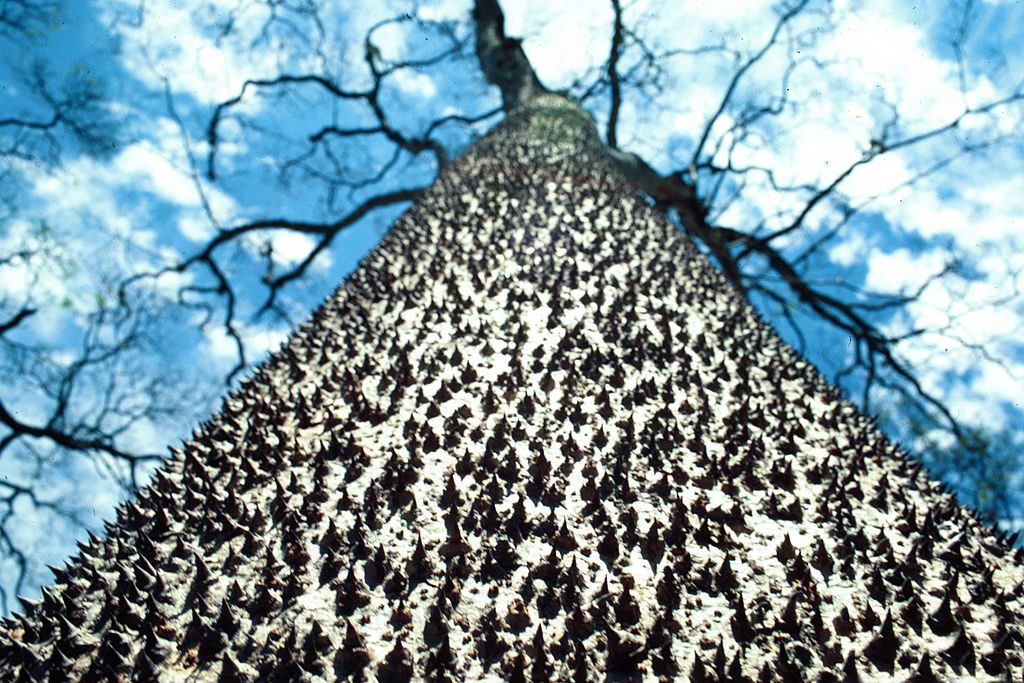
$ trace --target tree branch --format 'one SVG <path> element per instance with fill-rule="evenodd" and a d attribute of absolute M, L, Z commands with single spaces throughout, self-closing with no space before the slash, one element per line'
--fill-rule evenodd
<path fill-rule="evenodd" d="M 611 149 L 617 149 L 617 128 L 622 96 L 618 70 L 618 63 L 623 42 L 623 34 L 622 11 L 620 0 L 611 0 L 614 14 L 613 30 L 607 72 L 610 88 L 610 96 L 611 100 L 606 135 L 607 146 Z"/>
<path fill-rule="evenodd" d="M 505 112 L 526 104 L 536 96 L 547 92 L 546 88 L 541 84 L 521 46 L 521 41 L 507 37 L 504 31 L 504 17 L 497 0 L 475 0 L 473 14 L 476 25 L 476 49 L 481 69 L 488 81 L 501 89 Z"/>
<path fill-rule="evenodd" d="M 37 312 L 35 308 L 28 307 L 24 307 L 8 320 L 0 323 L 0 336 L 15 328 L 25 320 L 33 315 Z"/>
<path fill-rule="evenodd" d="M 700 163 L 704 148 L 714 126 L 731 102 L 738 85 L 747 71 L 761 60 L 765 55 L 776 43 L 780 33 L 787 23 L 805 8 L 810 0 L 802 0 L 780 16 L 768 41 L 735 72 L 729 83 L 716 111 L 707 121 L 691 158 L 691 168 Z"/>

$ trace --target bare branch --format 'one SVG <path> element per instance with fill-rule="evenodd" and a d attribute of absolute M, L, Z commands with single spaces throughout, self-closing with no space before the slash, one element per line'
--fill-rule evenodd
<path fill-rule="evenodd" d="M 314 85 L 338 98 L 348 100 L 367 99 L 368 93 L 347 91 L 326 77 L 308 74 L 302 75 L 283 74 L 271 79 L 250 79 L 245 81 L 237 95 L 218 104 L 215 109 L 207 128 L 207 139 L 209 146 L 207 157 L 207 177 L 211 180 L 216 179 L 216 156 L 219 137 L 218 131 L 220 123 L 227 112 L 240 103 L 249 89 L 277 88 L 282 86 L 295 84 L 302 85 Z"/>
<path fill-rule="evenodd" d="M 734 73 L 719 104 L 717 109 L 707 121 L 693 153 L 691 160 L 691 168 L 700 163 L 704 148 L 714 126 L 723 113 L 730 104 L 740 82 L 747 71 L 760 61 L 776 43 L 779 35 L 788 22 L 798 15 L 808 4 L 809 0 L 802 0 L 787 10 L 778 18 L 769 40 Z"/>
<path fill-rule="evenodd" d="M 373 197 L 364 201 L 345 216 L 330 223 L 319 223 L 296 221 L 282 218 L 266 219 L 241 224 L 222 230 L 214 237 L 197 253 L 181 262 L 175 269 L 180 272 L 197 262 L 208 260 L 219 247 L 249 233 L 274 229 L 286 229 L 294 232 L 332 237 L 341 230 L 351 225 L 376 208 L 414 200 L 425 188 L 414 188 L 398 190 Z"/>
<path fill-rule="evenodd" d="M 0 336 L 15 328 L 25 320 L 33 315 L 37 312 L 35 308 L 27 307 L 27 306 L 20 309 L 16 314 L 6 321 L 0 323 Z"/>
<path fill-rule="evenodd" d="M 611 0 L 614 13 L 613 31 L 607 70 L 611 98 L 606 137 L 607 146 L 612 149 L 617 149 L 617 128 L 622 96 L 618 70 L 618 63 L 623 42 L 622 10 L 620 0 Z"/>
<path fill-rule="evenodd" d="M 1008 96 L 975 108 L 967 108 L 952 121 L 924 132 L 899 140 L 891 142 L 884 140 L 872 140 L 870 148 L 863 153 L 862 157 L 851 163 L 827 185 L 816 190 L 809 200 L 793 220 L 787 225 L 763 239 L 769 242 L 793 232 L 801 227 L 809 214 L 825 199 L 833 195 L 842 183 L 850 177 L 854 171 L 885 154 L 913 146 L 957 129 L 966 117 L 987 113 L 1001 106 L 1024 100 L 1024 93 L 1016 92 Z"/>
<path fill-rule="evenodd" d="M 0 402 L 0 422 L 10 429 L 13 434 L 47 439 L 66 449 L 76 451 L 99 451 L 123 460 L 132 462 L 151 461 L 159 461 L 161 457 L 155 454 L 134 454 L 123 451 L 104 440 L 80 438 L 68 433 L 49 427 L 34 426 L 19 421 L 10 414 L 4 405 Z"/>
<path fill-rule="evenodd" d="M 61 7 L 57 0 L 3 0 L 0 4 L 0 33 L 11 37 L 31 40 L 37 38 L 58 24 Z"/>

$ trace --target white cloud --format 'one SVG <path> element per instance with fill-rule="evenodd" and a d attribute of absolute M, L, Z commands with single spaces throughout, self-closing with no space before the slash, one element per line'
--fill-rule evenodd
<path fill-rule="evenodd" d="M 1006 273 L 987 273 L 983 279 L 967 280 L 953 273 L 935 281 L 918 298 L 906 307 L 904 317 L 887 326 L 888 333 L 901 334 L 912 328 L 926 331 L 899 344 L 898 352 L 915 370 L 925 390 L 946 401 L 962 420 L 996 429 L 1004 427 L 1009 416 L 997 406 L 1004 403 L 1018 403 L 1024 369 L 1012 362 L 1002 362 L 996 359 L 1013 357 L 1008 344 L 1014 343 L 1024 325 L 1024 316 L 1019 308 L 1003 303 L 1007 295 L 1016 285 L 1006 283 Z M 915 255 L 904 249 L 888 254 L 868 253 L 869 284 L 890 292 L 919 284 L 942 266 L 942 254 L 939 250 Z M 967 382 L 949 381 L 949 377 L 966 376 Z M 979 260 L 983 267 L 992 258 Z"/>
<path fill-rule="evenodd" d="M 1015 400 L 1020 393 L 1019 368 L 1004 369 L 964 343 L 991 351 L 994 355 L 1024 327 L 1021 312 L 1003 302 L 1009 292 L 1020 291 L 1024 257 L 1018 257 L 1024 202 L 1017 173 L 991 174 L 993 164 L 1021 171 L 1020 159 L 965 159 L 949 169 L 956 183 L 936 176 L 887 196 L 916 173 L 942 159 L 938 145 L 928 144 L 902 152 L 882 155 L 849 176 L 839 189 L 856 205 L 881 194 L 868 208 L 881 213 L 894 232 L 937 241 L 945 246 L 917 251 L 887 240 L 889 251 L 882 251 L 866 232 L 845 230 L 828 249 L 833 262 L 848 266 L 867 265 L 867 287 L 889 293 L 912 291 L 941 269 L 953 254 L 973 264 L 982 277 L 970 281 L 953 273 L 934 283 L 890 325 L 894 334 L 921 327 L 932 331 L 899 345 L 899 353 L 910 361 L 927 389 L 946 399 L 962 414 L 994 425 L 1006 416 L 990 407 L 1001 401 Z M 777 125 L 738 144 L 732 162 L 773 168 L 780 183 L 829 182 L 861 157 L 889 113 L 882 102 L 898 103 L 902 130 L 895 139 L 948 123 L 960 114 L 965 106 L 954 63 L 935 53 L 925 29 L 885 2 L 868 2 L 841 22 L 838 34 L 821 38 L 815 55 L 831 61 L 825 85 L 816 77 L 811 91 L 802 78 L 792 78 L 790 96 L 800 106 L 778 118 Z M 667 75 L 677 107 L 640 113 L 642 151 L 656 155 L 669 147 L 658 133 L 669 130 L 696 138 L 720 96 L 721 77 L 683 69 Z M 747 230 L 779 211 L 791 217 L 809 197 L 777 193 L 763 180 L 749 175 L 743 199 L 733 204 L 720 222 Z M 995 96 L 995 87 L 983 78 L 973 82 L 965 100 L 973 105 Z M 768 89 L 779 72 L 773 67 L 748 73 L 749 84 Z M 989 122 L 977 118 L 962 126 L 957 134 L 983 135 Z M 949 374 L 958 375 L 968 368 L 977 368 L 967 384 L 949 384 Z M 835 215 L 821 206 L 808 222 L 811 228 Z M 697 45 L 682 28 L 677 45 Z M 665 160 L 660 167 L 676 168 L 687 159 Z M 994 122 L 995 130 L 1004 130 L 1014 118 Z M 957 139 L 947 138 L 945 150 L 955 149 Z M 727 116 L 715 128 L 726 131 Z M 741 44 L 759 46 L 758 39 Z"/>
<path fill-rule="evenodd" d="M 252 324 L 236 323 L 236 328 L 245 345 L 252 361 L 277 349 L 288 336 L 290 331 L 285 328 L 272 328 Z M 230 369 L 237 360 L 237 348 L 234 340 L 222 326 L 210 326 L 204 333 L 205 340 L 203 346 L 203 350 L 216 366 L 222 370 Z"/>
<path fill-rule="evenodd" d="M 181 289 L 190 285 L 195 281 L 194 273 L 190 271 L 184 272 L 179 272 L 171 270 L 160 274 L 156 281 L 157 292 L 161 294 L 167 301 L 176 300 Z M 179 258 L 178 253 L 168 254 L 164 256 L 164 263 L 176 263 Z"/>
<path fill-rule="evenodd" d="M 158 7 L 147 7 L 139 24 L 122 22 L 114 24 L 122 40 L 121 57 L 124 67 L 152 89 L 160 93 L 164 87 L 165 78 L 176 92 L 185 93 L 203 103 L 217 102 L 237 94 L 245 79 L 272 73 L 277 64 L 274 46 L 253 46 L 252 42 L 268 17 L 266 7 L 258 3 L 241 5 L 227 0 L 213 0 L 201 6 L 193 6 L 189 3 L 163 3 Z M 107 21 L 112 21 L 117 14 L 131 8 L 125 0 L 109 0 L 104 8 Z M 230 15 L 234 32 L 225 39 L 218 39 L 218 28 Z"/>
<path fill-rule="evenodd" d="M 198 192 L 191 178 L 154 149 L 147 145 L 135 144 L 124 149 L 115 159 L 112 171 L 118 174 L 123 184 L 128 187 L 143 189 L 173 204 L 181 206 L 194 206 L 198 201 Z"/>
<path fill-rule="evenodd" d="M 437 88 L 432 78 L 426 73 L 412 71 L 407 69 L 403 69 L 394 73 L 392 77 L 392 82 L 398 89 L 407 94 L 425 99 L 433 98 L 437 92 Z"/>
<path fill-rule="evenodd" d="M 607 56 L 607 42 L 612 19 L 611 3 L 599 3 L 589 6 L 584 13 L 576 5 L 554 3 L 544 0 L 524 0 L 526 1 L 503 4 L 506 34 L 524 39 L 523 47 L 544 85 L 555 88 L 565 87 L 588 68 L 600 65 Z"/>
<path fill-rule="evenodd" d="M 407 47 L 411 33 L 409 24 L 405 22 L 390 22 L 379 27 L 373 33 L 372 40 L 374 45 L 380 52 L 382 58 L 391 61 L 401 61 L 407 57 Z"/>
<path fill-rule="evenodd" d="M 457 20 L 462 19 L 469 15 L 471 8 L 470 4 L 464 0 L 435 0 L 431 4 L 417 8 L 416 13 L 419 18 L 429 21 L 434 21 Z"/>
<path fill-rule="evenodd" d="M 850 231 L 840 240 L 836 241 L 829 250 L 828 254 L 831 261 L 843 267 L 849 267 L 862 261 L 870 252 L 871 248 L 863 234 L 859 231 Z"/>
<path fill-rule="evenodd" d="M 67 161 L 57 169 L 43 170 L 25 163 L 20 169 L 26 192 L 21 196 L 24 219 L 9 223 L 0 241 L 0 250 L 9 254 L 21 247 L 31 247 L 37 254 L 27 261 L 14 261 L 0 270 L 0 296 L 12 305 L 26 303 L 40 309 L 26 324 L 26 329 L 46 343 L 65 344 L 65 335 L 84 324 L 85 317 L 111 298 L 110 286 L 129 274 L 154 270 L 181 258 L 162 244 L 167 235 L 157 232 L 164 225 L 176 226 L 191 240 L 208 234 L 198 218 L 201 214 L 199 193 L 189 174 L 175 160 L 174 145 L 177 141 L 157 119 L 153 127 L 156 139 L 128 144 L 106 160 L 81 156 Z M 191 274 L 171 274 L 156 281 L 156 294 L 173 300 L 179 286 L 189 283 Z M 234 201 L 215 189 L 207 188 L 209 203 L 226 217 L 234 213 Z"/>
<path fill-rule="evenodd" d="M 872 290 L 885 293 L 896 294 L 906 291 L 911 291 L 925 282 L 928 278 L 941 271 L 945 265 L 947 258 L 941 251 L 933 250 L 922 253 L 914 253 L 905 247 L 889 252 L 877 251 L 871 254 L 868 264 L 866 283 Z"/>
<path fill-rule="evenodd" d="M 59 343 L 61 335 L 67 332 L 67 326 L 79 324 L 82 315 L 97 309 L 95 293 L 102 290 L 102 274 L 109 272 L 112 264 L 105 260 L 105 240 L 90 239 L 57 223 L 40 228 L 40 223 L 18 220 L 8 223 L 6 232 L 0 240 L 0 253 L 11 254 L 25 249 L 32 254 L 28 258 L 14 259 L 0 267 L 0 300 L 14 309 L 26 305 L 36 308 L 36 313 L 24 322 L 22 328 L 44 343 Z"/>
<path fill-rule="evenodd" d="M 252 255 L 260 255 L 264 253 L 269 245 L 276 265 L 293 266 L 304 260 L 314 249 L 318 241 L 318 236 L 282 229 L 267 232 L 253 233 L 245 243 Z M 330 268 L 332 261 L 329 252 L 325 251 L 319 254 L 312 267 L 315 272 L 322 272 Z"/>
<path fill-rule="evenodd" d="M 108 161 L 82 157 L 66 162 L 59 170 L 44 173 L 30 168 L 25 169 L 32 195 L 39 203 L 38 214 L 54 225 L 72 225 L 89 222 L 108 234 L 127 236 L 138 246 L 154 246 L 158 239 L 151 229 L 153 201 L 159 200 L 178 210 L 176 224 L 183 236 L 194 242 L 209 238 L 213 231 L 202 205 L 202 195 L 220 222 L 231 220 L 237 213 L 236 202 L 228 195 L 210 183 L 202 185 L 202 193 L 187 168 L 180 141 L 173 135 L 169 135 L 159 119 L 154 126 L 155 137 L 125 146 Z"/>
<path fill-rule="evenodd" d="M 177 226 L 182 235 L 192 242 L 202 242 L 212 237 L 215 233 L 215 229 L 210 223 L 208 218 L 200 212 L 196 211 L 194 212 L 182 212 L 177 221 Z"/>

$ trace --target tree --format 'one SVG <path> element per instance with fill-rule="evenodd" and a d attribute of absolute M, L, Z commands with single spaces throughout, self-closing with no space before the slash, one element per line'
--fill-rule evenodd
<path fill-rule="evenodd" d="M 219 60 L 249 77 L 203 93 L 202 77 L 219 62 L 182 65 L 159 39 L 164 12 L 111 0 L 123 58 L 149 65 L 150 71 L 109 74 L 83 63 L 42 68 L 27 58 L 15 113 L 1 120 L 9 227 L 0 254 L 0 283 L 33 282 L 1 297 L 0 404 L 4 409 L 0 455 L 0 599 L 35 588 L 46 579 L 37 528 L 98 529 L 104 501 L 126 496 L 150 471 L 161 449 L 204 412 L 214 375 L 183 350 L 202 344 L 234 358 L 222 372 L 231 381 L 327 293 L 351 235 L 385 226 L 503 111 L 494 92 L 486 97 L 471 24 L 414 5 L 369 27 L 339 61 L 349 17 L 315 4 L 245 0 L 219 14 L 181 10 L 178 21 L 201 21 L 216 46 L 234 42 L 247 57 Z M 826 91 L 840 59 L 819 47 L 858 15 L 855 9 L 817 0 L 780 5 L 768 28 L 701 40 L 689 36 L 659 43 L 641 4 L 610 3 L 608 51 L 604 62 L 566 86 L 571 97 L 587 107 L 630 178 L 798 348 L 823 368 L 865 410 L 898 416 L 883 425 L 906 444 L 955 443 L 939 468 L 972 504 L 991 501 L 985 512 L 1003 528 L 1020 526 L 1019 471 L 975 483 L 962 474 L 994 472 L 991 449 L 979 451 L 962 394 L 964 384 L 1006 386 L 1013 346 L 1015 292 L 976 294 L 996 262 L 1007 283 L 1020 279 L 1010 233 L 973 251 L 962 240 L 909 262 L 930 264 L 925 275 L 882 290 L 857 276 L 856 254 L 842 258 L 851 276 L 837 281 L 833 253 L 850 246 L 846 233 L 878 234 L 894 216 L 913 226 L 915 212 L 890 211 L 897 199 L 967 191 L 972 171 L 991 161 L 1009 174 L 1007 155 L 1019 144 L 1019 84 L 991 68 L 980 74 L 973 2 L 949 5 L 949 51 L 959 82 L 935 103 L 882 88 L 867 104 L 847 90 Z M 783 150 L 804 149 L 794 117 L 833 99 L 865 108 L 864 122 L 842 133 L 851 141 L 820 175 L 792 173 Z M 679 133 L 683 138 L 657 141 L 640 110 L 663 111 L 677 92 L 669 65 L 680 59 L 714 83 L 714 104 Z M 135 180 L 136 203 L 83 203 L 55 215 L 25 200 L 40 184 L 51 189 L 37 201 L 61 205 L 63 187 L 112 170 Z M 59 3 L 31 0 L 6 4 L 1 35 L 30 45 L 57 23 Z M 142 77 L 162 115 L 145 127 L 126 115 L 146 96 L 137 89 Z M 1002 346 L 974 334 L 994 313 L 1007 322 Z M 194 194 L 177 215 L 145 194 Z M 176 223 L 192 242 L 169 244 L 151 227 Z M 987 399 L 986 411 L 999 419 L 1011 426 L 1019 411 Z M 442 88 L 432 108 L 401 93 L 420 88 Z M 56 320 L 74 333 L 55 341 L 39 333 Z M 159 28 L 138 40 L 144 53 L 132 56 L 130 35 L 152 23 Z M 395 48 L 395 31 L 413 30 L 405 52 Z M 992 382 L 945 378 L 964 373 L 996 375 Z M 869 245 L 907 254 L 906 243 Z M 990 218 L 969 233 L 993 234 Z M 999 63 L 985 43 L 984 64 Z M 108 160 L 108 166 L 80 162 L 86 157 Z M 863 188 L 874 175 L 891 181 Z M 284 202 L 291 187 L 302 203 Z M 132 92 L 118 97 L 118 82 Z"/>
<path fill-rule="evenodd" d="M 1024 557 L 934 483 L 762 321 L 731 282 L 637 191 L 635 161 L 602 145 L 590 116 L 570 99 L 544 90 L 517 42 L 506 38 L 496 2 L 476 2 L 477 52 L 485 75 L 502 90 L 508 117 L 442 172 L 345 284 L 257 371 L 121 511 L 103 540 L 94 539 L 26 614 L 5 624 L 3 657 L 12 677 L 156 678 L 193 674 L 198 679 L 449 678 L 690 677 L 697 680 L 855 678 L 862 672 L 927 680 L 969 676 L 1015 677 L 1023 666 Z"/>

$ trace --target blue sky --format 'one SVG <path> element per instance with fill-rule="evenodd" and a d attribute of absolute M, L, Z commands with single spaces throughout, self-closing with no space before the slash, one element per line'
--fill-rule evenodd
<path fill-rule="evenodd" d="M 72 358 L 86 318 L 111 297 L 110 282 L 179 261 L 221 228 L 259 217 L 331 220 L 373 193 L 430 182 L 433 162 L 401 155 L 391 174 L 367 187 L 332 194 L 320 175 L 330 162 L 320 154 L 282 174 L 282 162 L 297 159 L 310 134 L 327 123 L 358 127 L 370 121 L 365 106 L 332 100 L 310 87 L 277 98 L 251 92 L 236 110 L 254 127 L 245 129 L 232 114 L 221 124 L 216 181 L 205 177 L 207 123 L 217 102 L 236 95 L 245 79 L 304 72 L 326 73 L 347 89 L 367 86 L 362 37 L 374 22 L 410 11 L 429 21 L 459 21 L 454 35 L 468 40 L 468 2 L 324 3 L 322 41 L 296 42 L 292 28 L 315 38 L 315 26 L 298 14 L 261 36 L 267 16 L 258 3 L 218 0 L 147 3 L 144 14 L 129 0 L 68 1 L 51 31 L 35 41 L 7 41 L 0 94 L 0 116 L 38 114 L 39 100 L 19 79 L 37 59 L 45 61 L 55 81 L 89 76 L 104 87 L 118 143 L 101 156 L 87 155 L 67 140 L 60 166 L 13 162 L 7 182 L 17 191 L 16 212 L 0 224 L 0 250 L 46 242 L 44 256 L 0 267 L 0 303 L 5 313 L 28 301 L 40 311 L 17 337 Z M 882 156 L 842 185 L 849 202 L 865 207 L 813 260 L 812 275 L 825 288 L 842 294 L 848 284 L 890 294 L 913 290 L 955 260 L 960 266 L 925 289 L 919 300 L 899 312 L 876 317 L 890 333 L 920 327 L 927 331 L 899 346 L 900 356 L 918 369 L 923 385 L 947 402 L 959 418 L 997 430 L 1020 420 L 1024 306 L 1016 293 L 1024 281 L 1021 115 L 1020 104 L 965 118 L 958 131 L 902 153 Z M 775 50 L 741 83 L 744 99 L 785 93 L 794 106 L 746 140 L 729 137 L 733 111 L 721 118 L 711 137 L 732 145 L 734 163 L 771 166 L 782 184 L 824 182 L 861 155 L 899 108 L 898 138 L 931 129 L 1021 86 L 1024 54 L 1013 28 L 1021 25 L 1021 3 L 986 0 L 974 3 L 962 83 L 950 42 L 962 17 L 963 3 L 835 0 L 829 20 L 815 12 L 793 24 L 794 53 L 802 61 L 784 91 L 779 81 L 787 51 Z M 285 316 L 252 317 L 261 300 L 259 253 L 270 243 L 278 272 L 300 261 L 313 245 L 309 237 L 281 231 L 224 251 L 224 263 L 243 292 L 240 321 L 253 361 L 277 345 L 374 245 L 401 210 L 400 206 L 380 210 L 341 235 L 283 300 Z M 190 409 L 181 418 L 138 423 L 123 436 L 127 443 L 157 451 L 180 440 L 215 403 L 223 373 L 233 365 L 233 344 L 218 325 L 199 328 L 197 313 L 174 306 L 179 287 L 210 282 L 201 270 L 163 276 L 147 293 L 164 314 L 154 328 L 149 357 L 140 356 L 140 371 L 173 376 L 189 387 Z M 716 106 L 735 64 L 727 54 L 670 57 L 656 64 L 661 92 L 627 91 L 620 127 L 620 143 L 664 172 L 685 166 L 701 127 Z M 506 1 L 507 33 L 519 36 L 543 83 L 566 89 L 602 67 L 612 19 L 610 3 L 596 2 L 582 13 L 573 2 Z M 667 50 L 724 44 L 744 55 L 758 49 L 772 28 L 773 1 L 664 2 L 625 2 L 625 19 L 652 49 Z M 501 103 L 469 57 L 391 76 L 381 98 L 396 126 L 411 135 L 440 115 L 484 113 Z M 118 497 L 91 463 L 58 459 L 45 465 L 48 496 L 69 498 L 92 525 L 109 514 Z M 763 224 L 768 231 L 798 210 L 805 197 L 776 192 L 764 179 L 753 179 L 716 219 L 740 230 Z M 60 562 L 81 532 L 26 509 L 14 534 L 36 549 L 34 561 Z M 339 172 L 351 180 L 372 177 L 391 153 L 382 136 L 365 136 L 335 148 Z M 418 58 L 434 54 L 442 34 L 396 23 L 375 33 L 375 44 L 387 58 Z M 849 339 L 799 313 L 810 358 L 829 374 L 850 361 Z M 905 180 L 948 155 L 958 142 L 988 140 L 998 134 L 1006 140 L 900 191 Z M 13 383 L 0 389 L 0 398 L 27 421 L 44 413 L 44 398 Z M 820 208 L 786 248 L 793 253 L 837 223 L 835 206 Z M 496 121 L 496 117 L 473 127 L 448 126 L 437 134 L 454 154 Z M 0 461 L 0 472 L 11 478 L 28 476 L 26 465 L 9 452 Z M 763 309 L 788 341 L 800 343 L 777 310 Z M 588 103 L 601 127 L 606 119 L 606 102 L 598 96 Z M 8 586 L 13 566 L 0 562 L 0 584 Z M 860 380 L 853 376 L 846 391 L 857 394 Z M 31 585 L 45 579 L 35 563 Z"/>

